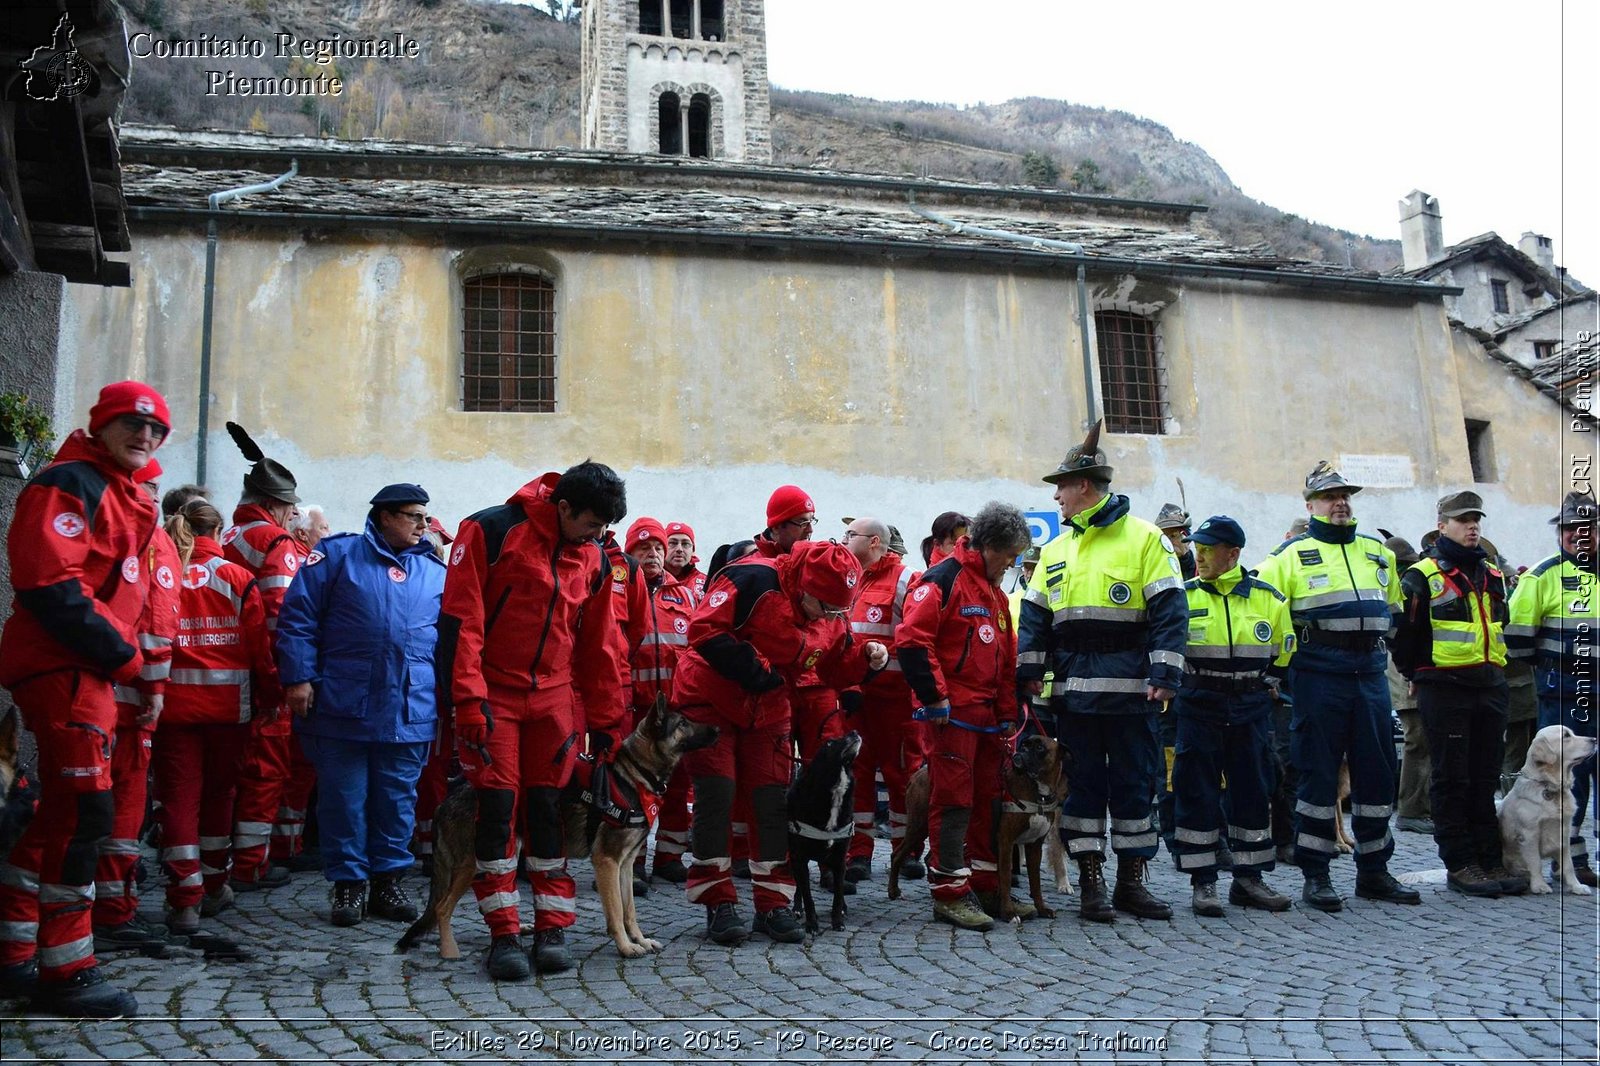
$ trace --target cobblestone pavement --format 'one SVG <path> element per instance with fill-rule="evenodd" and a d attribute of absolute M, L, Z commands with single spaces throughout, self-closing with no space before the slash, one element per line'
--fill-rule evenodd
<path fill-rule="evenodd" d="M 108 972 L 138 995 L 143 1016 L 134 1021 L 70 1023 L 14 1015 L 20 1003 L 0 1004 L 0 1060 L 7 1062 L 383 1061 L 766 1062 L 803 1060 L 964 1062 L 1155 1061 L 1485 1062 L 1596 1061 L 1598 895 L 1475 900 L 1446 891 L 1430 838 L 1400 833 L 1393 869 L 1422 887 L 1422 907 L 1356 901 L 1350 860 L 1335 864 L 1335 885 L 1348 898 L 1344 913 L 1328 916 L 1299 906 L 1299 871 L 1283 867 L 1268 878 L 1297 901 L 1283 916 L 1229 909 L 1226 918 L 1201 921 L 1188 909 L 1188 885 L 1162 856 L 1151 885 L 1178 912 L 1171 924 L 1120 917 L 1111 927 L 1081 923 L 1070 898 L 1055 898 L 1060 916 L 978 935 L 931 923 L 925 884 L 913 882 L 900 902 L 885 899 L 880 841 L 875 879 L 852 898 L 847 931 L 827 931 L 805 945 L 777 945 L 758 937 L 735 949 L 705 943 L 702 916 L 674 886 L 659 885 L 639 906 L 642 926 L 665 944 L 659 955 L 623 962 L 607 938 L 585 864 L 574 864 L 581 890 L 577 925 L 569 938 L 579 965 L 571 972 L 517 984 L 490 983 L 481 967 L 488 936 L 468 897 L 455 920 L 464 958 L 441 961 L 433 938 L 403 957 L 391 951 L 400 926 L 374 921 L 338 931 L 327 924 L 327 886 L 312 873 L 275 892 L 248 897 L 215 922 L 262 948 L 255 961 L 226 963 L 179 951 L 169 960 L 112 957 Z"/>

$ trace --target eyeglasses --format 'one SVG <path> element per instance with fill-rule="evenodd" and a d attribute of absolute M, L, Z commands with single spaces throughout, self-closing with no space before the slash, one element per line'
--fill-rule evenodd
<path fill-rule="evenodd" d="M 845 534 L 845 542 L 848 543 L 852 538 L 859 537 L 871 538 L 876 535 L 859 531 L 847 530 Z"/>
<path fill-rule="evenodd" d="M 796 518 L 788 520 L 781 524 L 791 526 L 797 529 L 810 529 L 815 527 L 817 519 L 813 518 Z"/>
<path fill-rule="evenodd" d="M 425 511 L 417 511 L 419 512 L 401 510 L 392 512 L 398 516 L 402 517 L 417 525 L 426 525 L 429 517 Z"/>
<path fill-rule="evenodd" d="M 168 427 L 154 420 L 142 418 L 135 415 L 124 415 L 118 417 L 117 422 L 128 433 L 135 436 L 147 429 L 156 441 L 162 441 L 169 433 Z"/>

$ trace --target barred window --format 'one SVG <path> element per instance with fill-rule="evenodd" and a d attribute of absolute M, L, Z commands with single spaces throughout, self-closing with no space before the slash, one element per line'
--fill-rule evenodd
<path fill-rule="evenodd" d="M 1107 432 L 1163 434 L 1169 414 L 1167 373 L 1154 318 L 1122 310 L 1097 310 L 1095 315 L 1101 384 L 1101 398 Z"/>
<path fill-rule="evenodd" d="M 556 410 L 555 288 L 546 276 L 528 273 L 502 273 L 470 277 L 463 283 L 463 376 L 462 405 L 464 411 L 529 412 L 552 412 Z"/>

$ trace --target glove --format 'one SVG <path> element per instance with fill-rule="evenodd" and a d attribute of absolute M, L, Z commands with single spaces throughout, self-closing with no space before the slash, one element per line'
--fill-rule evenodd
<path fill-rule="evenodd" d="M 847 690 L 840 693 L 838 699 L 841 710 L 847 716 L 853 715 L 860 712 L 863 706 L 863 694 L 858 690 Z"/>
<path fill-rule="evenodd" d="M 613 747 L 613 738 L 610 732 L 602 730 L 590 730 L 587 735 L 589 752 L 599 755 L 607 752 Z"/>
<path fill-rule="evenodd" d="M 493 719 L 489 704 L 487 700 L 481 701 L 476 709 L 470 703 L 457 706 L 456 713 L 455 732 L 460 744 L 469 749 L 483 749 L 486 745 L 488 736 L 493 730 Z"/>

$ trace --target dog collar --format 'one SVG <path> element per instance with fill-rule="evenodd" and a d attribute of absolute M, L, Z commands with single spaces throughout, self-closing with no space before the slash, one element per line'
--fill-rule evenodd
<path fill-rule="evenodd" d="M 789 832 L 807 839 L 825 841 L 836 841 L 845 839 L 855 834 L 855 827 L 853 821 L 847 822 L 839 828 L 831 830 L 817 828 L 802 822 L 791 820 L 788 824 Z"/>
<path fill-rule="evenodd" d="M 1008 800 L 1002 806 L 1002 812 L 1032 815 L 1048 815 L 1054 812 L 1055 805 L 1039 801 Z"/>

